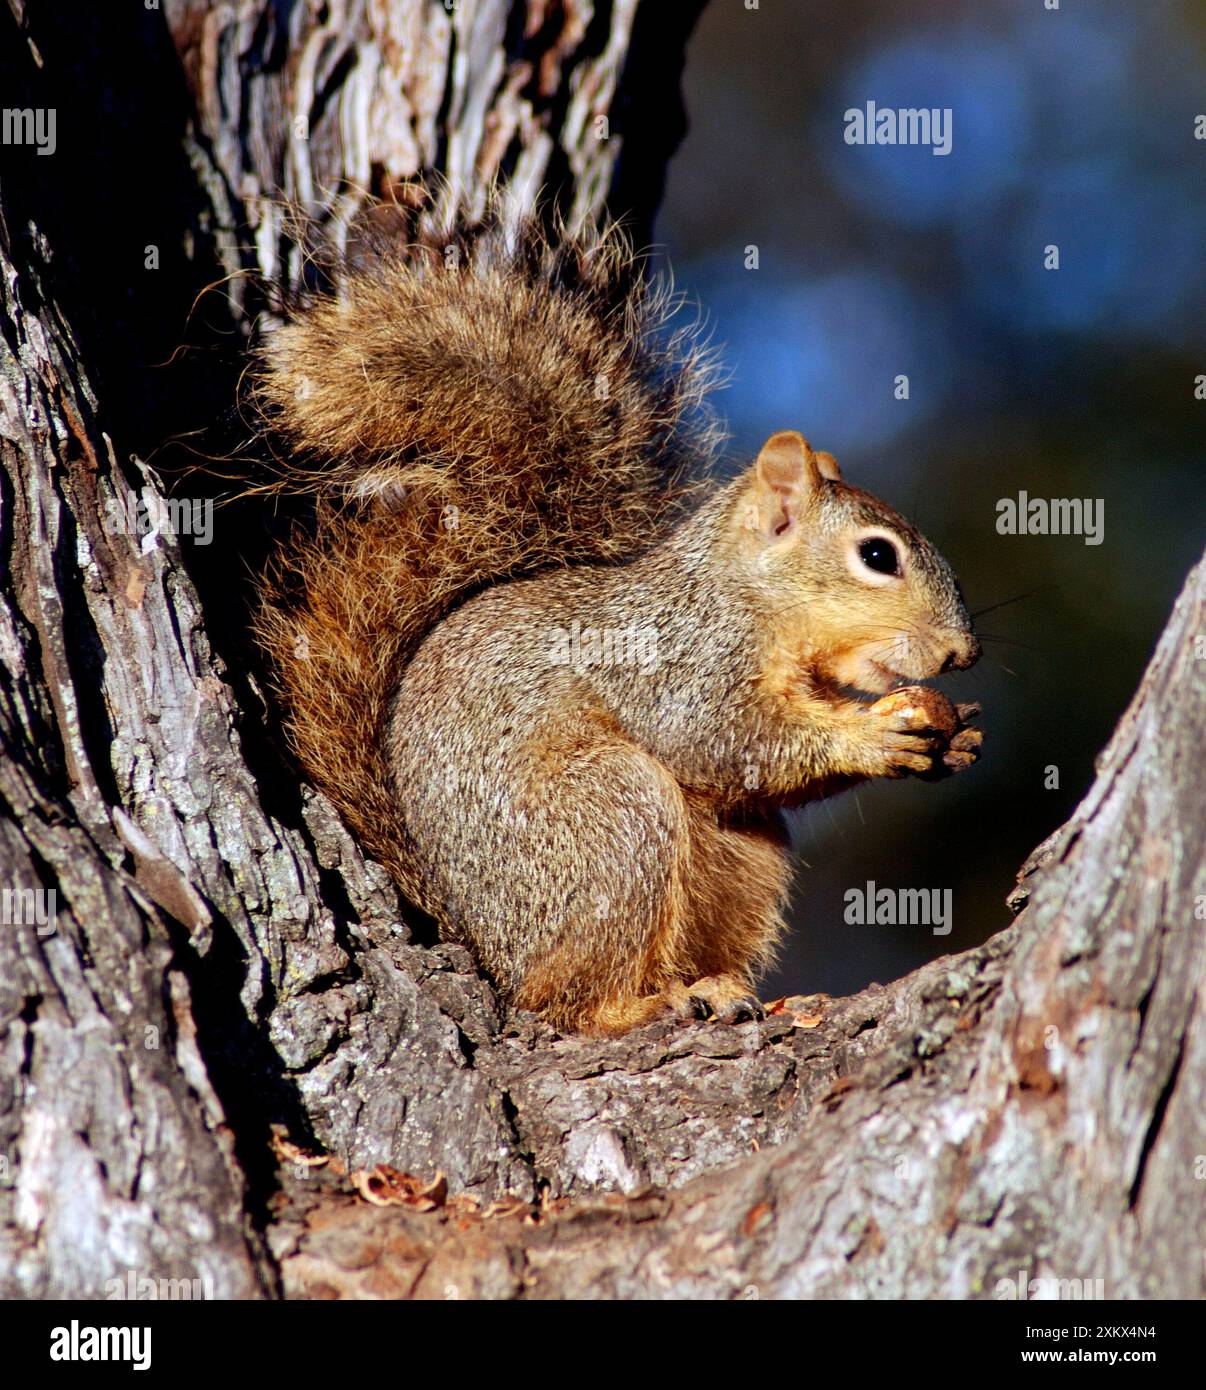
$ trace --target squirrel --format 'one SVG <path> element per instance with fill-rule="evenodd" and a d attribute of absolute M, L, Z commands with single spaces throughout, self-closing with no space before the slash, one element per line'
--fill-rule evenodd
<path fill-rule="evenodd" d="M 708 402 L 716 365 L 697 328 L 668 332 L 675 296 L 653 281 L 615 224 L 560 237 L 495 216 L 408 244 L 379 234 L 345 257 L 336 287 L 312 293 L 258 348 L 253 395 L 280 448 L 281 486 L 308 494 L 314 515 L 280 547 L 261 578 L 255 632 L 270 661 L 289 743 L 302 768 L 445 939 L 466 945 L 506 999 L 564 1031 L 613 1036 L 663 1015 L 738 1021 L 762 1016 L 754 985 L 782 933 L 791 862 L 783 811 L 877 777 L 942 777 L 976 761 L 982 732 L 967 721 L 980 710 L 913 683 L 977 661 L 979 645 L 953 571 L 935 548 L 895 510 L 842 478 L 836 461 L 792 429 L 773 432 L 751 464 L 729 483 L 707 482 L 720 439 Z"/>

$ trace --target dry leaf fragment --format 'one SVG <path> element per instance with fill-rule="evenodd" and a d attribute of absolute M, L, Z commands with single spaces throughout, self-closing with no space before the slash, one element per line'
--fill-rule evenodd
<path fill-rule="evenodd" d="M 272 1124 L 271 1129 L 271 1148 L 276 1157 L 283 1162 L 293 1163 L 305 1167 L 318 1167 L 330 1163 L 330 1155 L 311 1151 L 303 1148 L 289 1139 L 287 1129 L 282 1124 Z"/>
<path fill-rule="evenodd" d="M 802 1029 L 810 1029 L 819 1025 L 823 1019 L 823 1013 L 803 1013 L 797 1008 L 790 1006 L 799 998 L 785 996 L 768 1003 L 765 1007 L 766 1016 L 786 1016 L 790 1017 L 794 1025 Z"/>
<path fill-rule="evenodd" d="M 768 1202 L 760 1202 L 751 1207 L 744 1218 L 743 1225 L 744 1235 L 751 1237 L 764 1228 L 773 1220 L 773 1208 Z"/>
<path fill-rule="evenodd" d="M 349 1181 L 366 1201 L 378 1206 L 397 1205 L 420 1211 L 431 1211 L 443 1206 L 447 1199 L 447 1181 L 441 1172 L 428 1182 L 410 1174 L 380 1163 L 370 1170 L 358 1170 L 350 1174 Z"/>
<path fill-rule="evenodd" d="M 505 1198 L 493 1201 L 487 1205 L 482 1214 L 484 1219 L 492 1219 L 516 1214 L 528 1211 L 529 1203 L 517 1198 Z"/>

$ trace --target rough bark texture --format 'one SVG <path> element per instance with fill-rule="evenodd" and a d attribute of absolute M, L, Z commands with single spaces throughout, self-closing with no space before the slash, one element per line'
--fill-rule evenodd
<path fill-rule="evenodd" d="M 604 202 L 646 224 L 681 123 L 674 82 L 692 6 L 647 21 L 652 5 L 461 0 L 452 10 L 419 1 L 165 0 L 162 13 L 99 16 L 13 3 L 16 20 L 2 19 L 7 101 L 59 109 L 60 159 L 8 148 L 0 198 L 0 539 L 6 563 L 0 582 L 0 891 L 56 893 L 53 922 L 19 921 L 29 897 L 8 897 L 0 933 L 0 1295 L 99 1294 L 113 1277 L 204 1278 L 214 1295 L 991 1295 L 998 1278 L 1103 1279 L 1107 1295 L 1202 1294 L 1206 1224 L 1198 1173 L 1206 1048 L 1201 1003 L 1204 786 L 1197 763 L 1206 722 L 1206 690 L 1192 640 L 1206 629 L 1206 577 L 1196 570 L 1088 799 L 1024 872 L 1025 912 L 987 945 L 846 1000 L 790 999 L 760 1024 L 649 1028 L 615 1043 L 559 1039 L 531 1019 L 506 1017 L 462 950 L 421 944 L 385 877 L 280 761 L 227 611 L 241 535 L 217 516 L 214 551 L 183 550 L 168 526 L 140 535 L 107 524 L 120 497 L 158 498 L 159 477 L 133 454 L 188 426 L 187 405 L 229 406 L 235 380 L 220 354 L 197 353 L 184 382 L 143 372 L 181 343 L 241 342 L 262 302 L 245 272 L 302 273 L 277 192 L 302 204 L 338 243 L 366 190 L 405 198 L 409 181 L 444 174 L 449 196 L 470 204 L 496 174 L 527 207 L 547 182 L 570 220 Z M 227 276 L 226 297 L 201 327 L 186 314 L 199 289 Z M 118 97 L 104 85 L 134 54 L 153 78 Z M 416 1194 L 377 1164 L 447 1182 Z M 146 246 L 160 247 L 162 273 L 143 273 Z"/>

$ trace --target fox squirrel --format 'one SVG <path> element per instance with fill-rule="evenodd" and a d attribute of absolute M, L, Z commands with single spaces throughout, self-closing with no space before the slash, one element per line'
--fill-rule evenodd
<path fill-rule="evenodd" d="M 508 999 L 566 1030 L 617 1034 L 665 1012 L 737 1020 L 761 1014 L 752 987 L 781 933 L 790 862 L 781 811 L 873 778 L 957 772 L 978 757 L 977 706 L 954 706 L 933 688 L 900 684 L 972 665 L 980 651 L 953 572 L 928 541 L 890 507 L 841 478 L 836 461 L 791 430 L 773 433 L 749 468 L 725 486 L 700 487 L 718 443 L 706 409 L 714 363 L 694 332 L 665 332 L 670 295 L 641 276 L 639 262 L 616 229 L 555 239 L 497 218 L 413 245 L 382 241 L 346 258 L 336 291 L 315 295 L 262 343 L 253 389 L 284 451 L 282 485 L 311 495 L 315 523 L 281 548 L 264 579 L 256 630 L 274 669 L 289 740 L 303 768 L 446 939 L 466 944 Z"/>

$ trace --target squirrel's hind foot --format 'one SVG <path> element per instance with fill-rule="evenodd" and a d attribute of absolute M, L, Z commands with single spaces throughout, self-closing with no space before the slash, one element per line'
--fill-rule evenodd
<path fill-rule="evenodd" d="M 765 1009 L 746 983 L 730 975 L 703 977 L 685 988 L 691 1005 L 695 1007 L 694 1017 L 707 1019 L 712 1018 L 725 1023 L 736 1023 L 759 1020 L 765 1017 Z"/>
<path fill-rule="evenodd" d="M 669 1018 L 681 1023 L 712 1020 L 730 1024 L 759 1020 L 765 1017 L 765 1008 L 752 991 L 748 983 L 733 975 L 723 974 L 701 978 L 689 984 L 678 981 L 657 993 L 626 1000 L 613 1000 L 596 1008 L 589 1017 L 572 1021 L 569 1026 L 575 1030 L 598 1036 L 616 1036 L 650 1023 Z"/>

